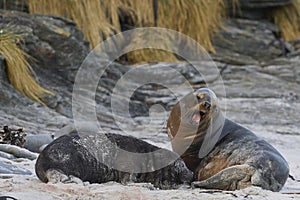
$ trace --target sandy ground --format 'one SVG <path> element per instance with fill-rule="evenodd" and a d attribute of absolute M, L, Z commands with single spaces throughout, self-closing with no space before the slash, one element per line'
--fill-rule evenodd
<path fill-rule="evenodd" d="M 64 184 L 60 183 L 56 184 L 46 184 L 39 181 L 34 172 L 34 168 L 35 160 L 31 161 L 23 159 L 13 163 L 18 166 L 21 166 L 33 172 L 33 175 L 22 176 L 20 175 L 1 175 L 3 179 L 0 179 L 0 192 L 1 196 L 11 196 L 21 200 L 38 199 L 116 199 L 120 199 L 124 200 L 129 199 L 206 199 L 220 199 L 224 200 L 231 199 L 268 199 L 272 200 L 277 199 L 298 199 L 300 200 L 300 136 L 294 135 L 286 135 L 272 134 L 266 131 L 264 127 L 253 126 L 247 128 L 249 128 L 265 139 L 278 149 L 288 161 L 290 168 L 290 174 L 294 176 L 298 181 L 293 181 L 290 177 L 281 192 L 274 192 L 263 190 L 260 188 L 252 187 L 237 191 L 224 191 L 193 189 L 165 190 L 159 190 L 153 187 L 149 184 L 130 184 L 125 186 L 114 182 L 111 182 L 103 184 L 87 184 L 83 185 L 73 184 Z"/>

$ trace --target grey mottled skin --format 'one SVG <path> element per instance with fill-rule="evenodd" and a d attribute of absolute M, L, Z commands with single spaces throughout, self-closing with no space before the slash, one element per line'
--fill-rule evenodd
<path fill-rule="evenodd" d="M 84 181 L 88 181 L 92 183 L 102 183 L 110 181 L 114 181 L 122 183 L 133 182 L 150 182 L 156 187 L 163 189 L 168 189 L 177 188 L 184 183 L 190 184 L 193 178 L 193 174 L 185 165 L 183 161 L 179 158 L 164 168 L 152 172 L 144 173 L 132 173 L 116 170 L 103 164 L 103 161 L 127 166 L 137 165 L 139 162 L 133 158 L 129 158 L 123 155 L 111 145 L 105 142 L 104 135 L 86 134 L 84 136 L 72 135 L 64 135 L 55 140 L 44 149 L 39 156 L 35 167 L 36 173 L 40 180 L 44 182 L 53 181 L 58 181 L 67 182 L 76 177 Z M 160 148 L 133 137 L 114 134 L 105 134 L 112 143 L 116 143 L 122 149 L 132 152 L 146 153 L 154 151 Z M 142 163 L 140 167 L 151 166 L 155 167 L 155 162 L 159 162 L 159 160 L 155 160 L 150 155 L 147 163 Z M 165 150 L 160 159 L 164 159 L 164 156 L 177 156 L 172 151 Z"/>
<path fill-rule="evenodd" d="M 274 191 L 279 191 L 285 183 L 289 174 L 289 168 L 286 161 L 275 148 L 265 141 L 257 136 L 249 130 L 227 119 L 226 118 L 222 133 L 222 135 L 227 135 L 221 139 L 214 148 L 205 158 L 201 160 L 196 170 L 199 178 L 207 176 L 210 170 L 215 173 L 213 165 L 220 165 L 219 167 L 224 166 L 224 169 L 223 169 L 209 178 L 192 184 L 196 187 L 211 188 L 232 190 L 244 188 L 251 185 Z"/>

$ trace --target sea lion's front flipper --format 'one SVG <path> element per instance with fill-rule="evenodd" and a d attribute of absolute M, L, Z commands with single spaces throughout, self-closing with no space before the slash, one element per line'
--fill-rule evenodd
<path fill-rule="evenodd" d="M 60 182 L 65 183 L 71 183 L 82 184 L 83 186 L 83 182 L 78 178 L 72 175 L 68 176 L 61 172 L 57 170 L 53 169 L 48 169 L 46 173 L 46 176 L 48 180 L 48 182 L 52 183 L 56 183 Z"/>
<path fill-rule="evenodd" d="M 245 164 L 241 165 L 238 165 L 229 167 L 219 172 L 213 176 L 205 180 L 201 181 L 196 181 L 192 183 L 192 187 L 197 187 L 209 189 L 219 189 L 232 190 L 241 189 L 252 185 L 251 180 L 252 175 L 255 173 L 255 168 L 249 165 Z"/>

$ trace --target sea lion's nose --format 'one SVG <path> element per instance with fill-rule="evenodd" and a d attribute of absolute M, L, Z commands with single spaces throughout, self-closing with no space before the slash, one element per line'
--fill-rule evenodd
<path fill-rule="evenodd" d="M 204 107 L 208 109 L 211 107 L 211 103 L 206 101 L 205 100 Z"/>

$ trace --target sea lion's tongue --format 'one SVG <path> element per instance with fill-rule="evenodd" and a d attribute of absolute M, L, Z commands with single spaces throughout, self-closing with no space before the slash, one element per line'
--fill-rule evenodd
<path fill-rule="evenodd" d="M 195 113 L 192 117 L 192 121 L 199 124 L 201 120 L 201 115 L 199 113 Z"/>

